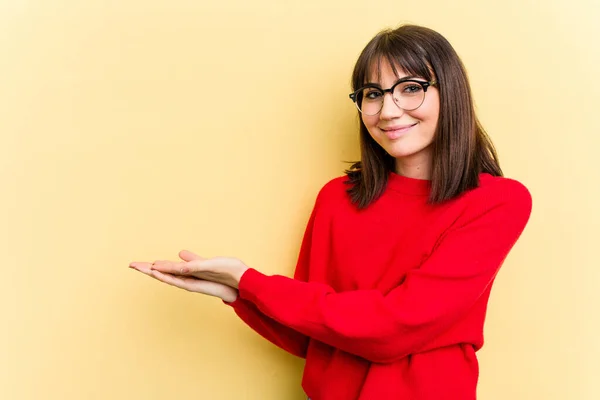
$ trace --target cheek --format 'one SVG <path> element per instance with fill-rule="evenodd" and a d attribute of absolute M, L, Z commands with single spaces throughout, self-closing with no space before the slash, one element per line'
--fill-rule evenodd
<path fill-rule="evenodd" d="M 378 116 L 362 116 L 362 121 L 369 131 L 370 133 L 374 127 L 375 128 L 379 121 L 379 120 Z"/>
<path fill-rule="evenodd" d="M 411 116 L 425 123 L 430 124 L 436 124 L 438 120 L 439 114 L 439 105 L 435 103 L 431 104 L 425 104 L 418 109 L 411 112 Z"/>
<path fill-rule="evenodd" d="M 422 109 L 418 109 L 422 112 L 424 119 L 427 119 L 427 121 L 436 124 L 438 120 L 439 116 L 439 109 L 440 105 L 438 96 L 432 96 L 429 100 L 424 103 Z"/>

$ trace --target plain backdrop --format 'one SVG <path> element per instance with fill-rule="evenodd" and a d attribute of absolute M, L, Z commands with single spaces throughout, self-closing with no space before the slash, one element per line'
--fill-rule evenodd
<path fill-rule="evenodd" d="M 592 400 L 600 398 L 597 376 L 600 295 L 598 251 L 600 172 L 598 164 L 600 84 L 596 76 L 600 62 L 600 4 L 593 0 L 415 1 L 309 0 L 305 1 L 79 0 L 31 1 L 1 0 L 0 5 L 0 319 L 0 398 L 10 400 L 304 399 L 300 385 L 303 361 L 281 351 L 250 330 L 222 302 L 169 287 L 127 268 L 129 262 L 177 258 L 178 251 L 185 248 L 206 256 L 236 256 L 266 274 L 292 275 L 303 231 L 318 189 L 358 157 L 357 114 L 349 98 L 351 70 L 360 51 L 379 30 L 412 22 L 436 29 L 450 40 L 468 68 L 479 116 L 496 145 L 505 174 L 526 184 L 535 201 L 530 224 L 506 261 L 493 290 L 485 329 L 486 345 L 478 354 L 481 362 L 480 399 Z"/>

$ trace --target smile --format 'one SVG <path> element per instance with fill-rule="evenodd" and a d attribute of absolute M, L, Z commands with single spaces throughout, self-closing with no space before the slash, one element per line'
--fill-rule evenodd
<path fill-rule="evenodd" d="M 381 129 L 390 140 L 393 140 L 398 138 L 404 135 L 409 131 L 415 126 L 419 123 L 418 122 L 413 124 L 386 128 L 387 129 Z"/>

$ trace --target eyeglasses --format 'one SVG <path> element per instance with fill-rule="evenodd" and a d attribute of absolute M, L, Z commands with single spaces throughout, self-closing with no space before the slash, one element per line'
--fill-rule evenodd
<path fill-rule="evenodd" d="M 411 78 L 404 78 L 397 81 L 390 89 L 383 89 L 375 84 L 369 84 L 348 95 L 352 100 L 358 109 L 363 115 L 372 116 L 376 115 L 382 110 L 385 93 L 391 93 L 395 104 L 400 108 L 406 111 L 411 111 L 417 109 L 423 104 L 428 87 L 436 85 L 437 81 L 422 81 Z"/>

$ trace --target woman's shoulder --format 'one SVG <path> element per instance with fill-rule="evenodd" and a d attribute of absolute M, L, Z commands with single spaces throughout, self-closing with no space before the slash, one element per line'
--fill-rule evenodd
<path fill-rule="evenodd" d="M 349 187 L 349 180 L 347 175 L 343 175 L 341 176 L 337 176 L 331 179 L 324 184 L 319 191 L 317 198 L 317 202 L 325 202 L 338 201 L 346 197 L 347 190 Z"/>
<path fill-rule="evenodd" d="M 501 176 L 494 176 L 488 173 L 481 173 L 479 177 L 479 187 L 473 190 L 474 194 L 484 196 L 492 194 L 499 198 L 521 200 L 531 199 L 531 194 L 528 188 L 521 182 L 515 179 Z"/>
<path fill-rule="evenodd" d="M 467 193 L 474 195 L 502 194 L 506 197 L 524 198 L 531 197 L 529 190 L 523 183 L 515 179 L 501 176 L 495 176 L 488 173 L 481 173 L 479 176 L 479 186 Z M 326 182 L 321 188 L 319 192 L 319 197 L 323 197 L 327 198 L 340 196 L 346 193 L 350 186 L 350 181 L 348 175 L 341 175 L 333 178 Z"/>
<path fill-rule="evenodd" d="M 464 201 L 465 205 L 474 212 L 485 212 L 494 209 L 500 208 L 528 216 L 532 207 L 532 197 L 530 191 L 523 183 L 516 179 L 500 176 L 496 176 L 486 173 L 481 173 L 479 181 L 479 186 L 463 194 L 460 200 Z"/>
<path fill-rule="evenodd" d="M 523 183 L 516 179 L 500 176 L 495 176 L 488 173 L 481 173 L 479 176 L 479 186 L 464 193 L 456 198 L 452 201 L 461 204 L 465 207 L 479 209 L 490 209 L 504 205 L 510 205 L 510 208 L 516 208 L 526 213 L 530 212 L 532 204 L 532 197 L 530 191 Z M 341 175 L 328 180 L 320 189 L 317 196 L 317 203 L 322 204 L 337 205 L 349 202 L 349 197 L 347 191 L 350 187 L 350 181 L 348 175 Z"/>

